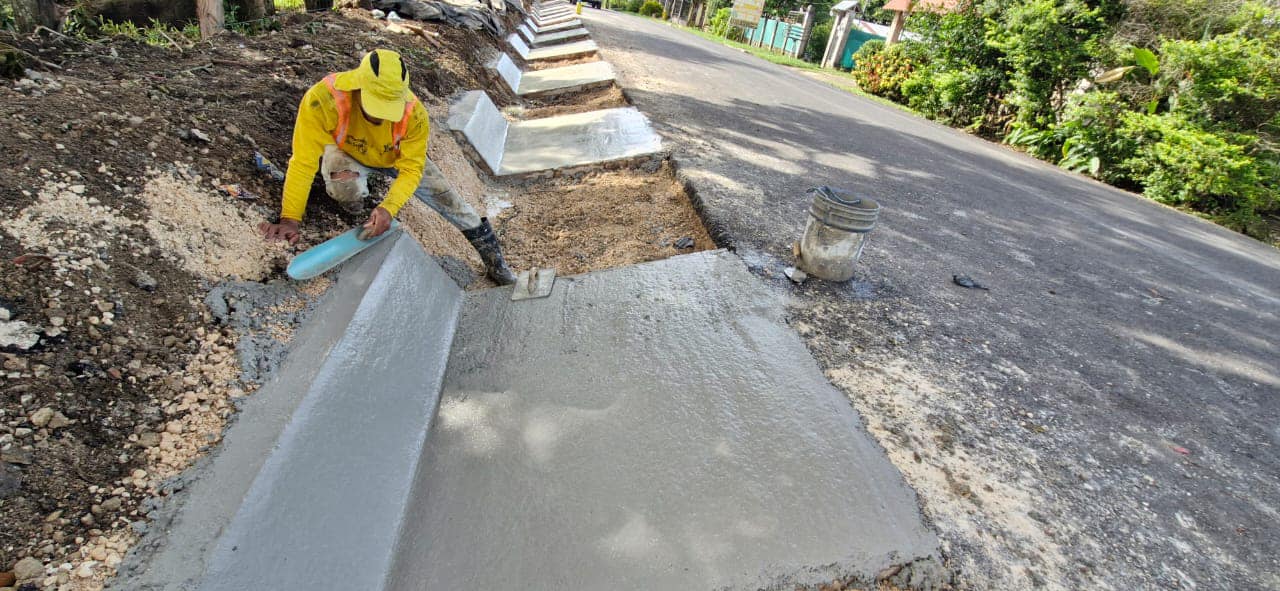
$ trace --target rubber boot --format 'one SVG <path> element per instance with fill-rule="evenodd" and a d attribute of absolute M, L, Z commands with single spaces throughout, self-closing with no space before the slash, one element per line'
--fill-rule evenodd
<path fill-rule="evenodd" d="M 486 265 L 488 276 L 500 285 L 507 285 L 514 284 L 516 276 L 505 260 L 499 243 L 487 218 L 482 217 L 480 226 L 467 230 L 462 230 L 463 234 L 476 250 Z"/>

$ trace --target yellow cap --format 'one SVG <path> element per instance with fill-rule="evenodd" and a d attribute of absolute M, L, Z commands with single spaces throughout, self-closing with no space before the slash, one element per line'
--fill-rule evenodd
<path fill-rule="evenodd" d="M 337 74 L 335 85 L 338 89 L 347 91 L 360 90 L 360 104 L 365 113 L 374 118 L 395 121 L 402 119 L 407 101 L 410 95 L 408 72 L 401 56 L 392 50 L 378 49 L 367 53 L 358 68 Z"/>

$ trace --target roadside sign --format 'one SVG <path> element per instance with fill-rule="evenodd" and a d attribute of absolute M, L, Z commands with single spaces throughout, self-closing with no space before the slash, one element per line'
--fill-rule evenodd
<path fill-rule="evenodd" d="M 735 0 L 732 7 L 731 25 L 745 27 L 758 27 L 763 11 L 764 0 Z"/>

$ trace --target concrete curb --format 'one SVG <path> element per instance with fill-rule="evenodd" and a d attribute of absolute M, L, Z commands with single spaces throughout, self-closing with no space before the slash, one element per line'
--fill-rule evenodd
<path fill-rule="evenodd" d="M 529 45 L 533 47 L 545 46 L 558 44 L 590 36 L 588 31 L 584 28 L 575 28 L 545 33 L 534 33 L 526 24 L 522 24 L 516 29 Z"/>
<path fill-rule="evenodd" d="M 509 122 L 484 91 L 471 91 L 462 94 L 451 104 L 447 126 L 460 134 L 479 156 L 479 162 L 495 176 L 521 175 L 657 157 L 663 154 L 660 138 L 650 125 L 646 117 L 633 107 L 607 109 L 526 121 Z"/>
<path fill-rule="evenodd" d="M 531 17 L 522 23 L 526 26 L 535 34 L 542 34 L 577 28 L 584 28 L 581 20 L 575 19 L 554 24 L 542 26 L 538 25 Z"/>
<path fill-rule="evenodd" d="M 527 62 L 546 60 L 564 59 L 594 54 L 598 51 L 598 45 L 592 40 L 588 39 L 544 47 L 530 48 L 519 34 L 513 33 L 506 38 L 508 43 L 521 59 Z"/>
<path fill-rule="evenodd" d="M 190 482 L 180 502 L 171 502 L 169 524 L 159 520 L 125 565 L 115 588 L 136 591 L 166 590 L 327 589 L 340 580 L 345 588 L 380 589 L 392 556 L 409 493 L 434 412 L 462 298 L 460 290 L 411 238 L 403 235 L 375 246 L 343 266 L 336 284 L 295 337 L 292 351 L 274 378 L 249 399 L 215 455 L 183 477 Z M 152 550 L 156 553 L 144 562 L 138 557 Z"/>
<path fill-rule="evenodd" d="M 489 70 L 502 80 L 518 95 L 524 98 L 545 97 L 606 86 L 616 82 L 616 72 L 608 62 L 600 61 L 526 72 L 522 71 L 507 54 L 501 53 L 497 60 L 488 65 Z"/>

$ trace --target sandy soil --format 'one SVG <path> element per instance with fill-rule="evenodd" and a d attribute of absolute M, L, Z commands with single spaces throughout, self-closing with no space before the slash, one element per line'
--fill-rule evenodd
<path fill-rule="evenodd" d="M 612 108 L 630 106 L 621 89 L 614 85 L 573 93 L 568 93 L 543 99 L 526 99 L 523 106 L 509 108 L 503 111 L 514 118 L 528 120 Z"/>
<path fill-rule="evenodd" d="M 556 179 L 523 186 L 511 200 L 513 204 L 499 216 L 501 238 L 513 265 L 519 268 L 554 267 L 561 274 L 567 275 L 660 259 L 678 254 L 715 248 L 683 188 L 674 178 L 668 165 L 653 173 L 631 170 L 590 173 L 579 179 Z M 674 244 L 683 238 L 691 238 L 692 246 L 678 249 Z"/>
<path fill-rule="evenodd" d="M 517 64 L 522 65 L 524 70 L 539 70 L 555 68 L 598 61 L 601 59 L 598 55 L 582 56 L 556 60 L 541 60 L 520 64 L 521 60 L 517 57 L 512 57 Z"/>

